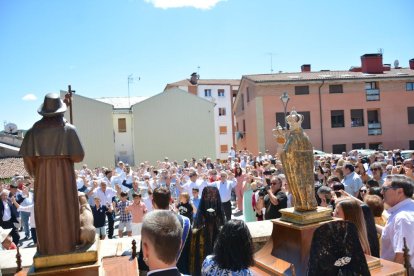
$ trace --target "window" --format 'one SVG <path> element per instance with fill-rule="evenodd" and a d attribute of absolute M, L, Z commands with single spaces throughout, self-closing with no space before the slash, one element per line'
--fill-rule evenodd
<path fill-rule="evenodd" d="M 407 107 L 408 119 L 408 124 L 414 124 L 414 107 Z"/>
<path fill-rule="evenodd" d="M 353 143 L 352 146 L 353 151 L 355 149 L 364 149 L 366 148 L 366 144 L 364 143 Z"/>
<path fill-rule="evenodd" d="M 243 121 L 243 133 L 247 132 L 246 131 L 246 124 L 244 119 Z"/>
<path fill-rule="evenodd" d="M 220 145 L 220 152 L 223 153 L 228 153 L 228 145 Z"/>
<path fill-rule="evenodd" d="M 376 82 L 367 82 L 365 83 L 366 99 L 368 101 L 379 101 L 380 99 L 380 91 Z"/>
<path fill-rule="evenodd" d="M 123 133 L 121 132 L 126 132 L 126 118 L 118 118 L 118 132 Z"/>
<path fill-rule="evenodd" d="M 295 95 L 300 95 L 309 94 L 309 86 L 295 86 Z"/>
<path fill-rule="evenodd" d="M 218 97 L 224 97 L 224 89 L 218 89 Z"/>
<path fill-rule="evenodd" d="M 332 145 L 332 153 L 335 154 L 342 154 L 342 152 L 346 152 L 346 144 L 335 144 L 337 145 Z"/>
<path fill-rule="evenodd" d="M 409 140 L 409 148 L 410 150 L 414 150 L 414 140 Z"/>
<path fill-rule="evenodd" d="M 406 90 L 409 91 L 414 91 L 414 82 L 407 82 L 406 85 Z"/>
<path fill-rule="evenodd" d="M 246 90 L 247 104 L 250 100 L 250 98 L 249 87 L 247 87 Z"/>
<path fill-rule="evenodd" d="M 304 117 L 303 121 L 301 126 L 302 126 L 303 129 L 311 129 L 311 121 L 310 112 L 308 111 L 297 111 L 297 113 L 303 115 Z M 284 112 L 277 112 L 276 115 L 276 127 L 278 123 L 284 128 L 285 126 L 285 116 Z M 286 122 L 286 127 L 289 128 L 289 126 Z M 287 113 L 286 115 L 288 115 Z"/>
<path fill-rule="evenodd" d="M 242 92 L 241 97 L 241 109 L 243 112 L 244 108 L 244 95 Z"/>
<path fill-rule="evenodd" d="M 351 127 L 359 127 L 364 126 L 364 118 L 363 113 L 364 113 L 363 109 L 351 109 Z"/>
<path fill-rule="evenodd" d="M 280 125 L 280 126 L 284 128 L 285 126 L 285 114 L 282 112 L 277 112 L 276 115 L 276 127 L 279 123 Z M 286 126 L 288 127 L 287 123 Z"/>
<path fill-rule="evenodd" d="M 344 127 L 344 111 L 342 110 L 332 110 L 331 113 L 331 127 L 334 128 Z"/>
<path fill-rule="evenodd" d="M 376 143 L 369 143 L 369 149 L 374 150 L 379 150 L 379 148 L 382 148 L 382 143 L 380 142 Z"/>
<path fill-rule="evenodd" d="M 227 126 L 220 126 L 219 129 L 220 134 L 227 134 Z"/>
<path fill-rule="evenodd" d="M 329 93 L 343 93 L 343 88 L 342 84 L 338 84 L 340 85 L 329 85 Z"/>
<path fill-rule="evenodd" d="M 205 98 L 206 97 L 211 97 L 211 89 L 204 89 Z"/>
<path fill-rule="evenodd" d="M 365 84 L 365 88 L 366 90 L 373 89 L 377 89 L 377 85 L 376 82 L 366 82 Z"/>
<path fill-rule="evenodd" d="M 226 116 L 226 108 L 219 108 L 219 116 Z"/>
<path fill-rule="evenodd" d="M 236 126 L 236 131 L 239 131 L 239 123 L 237 121 Z"/>

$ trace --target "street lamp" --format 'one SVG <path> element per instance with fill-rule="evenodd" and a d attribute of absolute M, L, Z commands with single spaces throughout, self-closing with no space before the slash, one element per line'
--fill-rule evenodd
<path fill-rule="evenodd" d="M 284 128 L 287 129 L 286 115 L 287 113 L 287 106 L 290 99 L 288 94 L 287 92 L 283 92 L 282 96 L 280 96 L 280 99 L 283 105 L 284 109 Z"/>

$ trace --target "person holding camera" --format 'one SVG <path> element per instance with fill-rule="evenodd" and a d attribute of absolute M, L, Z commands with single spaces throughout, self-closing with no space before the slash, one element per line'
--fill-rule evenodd
<path fill-rule="evenodd" d="M 264 215 L 266 220 L 280 218 L 281 216 L 280 209 L 287 208 L 287 196 L 282 190 L 282 186 L 283 180 L 278 176 L 276 176 L 271 178 L 270 182 L 270 186 L 267 186 L 267 194 L 264 198 L 264 202 L 266 210 Z"/>

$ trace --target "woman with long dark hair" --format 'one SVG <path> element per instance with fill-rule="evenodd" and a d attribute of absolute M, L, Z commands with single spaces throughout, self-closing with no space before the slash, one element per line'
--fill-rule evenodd
<path fill-rule="evenodd" d="M 206 256 L 212 254 L 214 245 L 221 227 L 224 225 L 224 213 L 222 209 L 221 197 L 218 189 L 214 186 L 206 186 L 203 190 L 199 205 L 197 210 L 197 214 L 194 222 L 191 243 L 189 266 L 190 268 L 190 274 L 194 276 L 200 275 L 201 271 L 201 265 Z"/>
<path fill-rule="evenodd" d="M 214 248 L 213 255 L 207 256 L 203 263 L 202 270 L 202 275 L 208 276 L 225 275 L 238 276 L 253 275 L 249 268 L 249 267 L 254 265 L 253 252 L 253 245 L 251 236 L 248 228 L 244 221 L 238 220 L 230 220 L 224 225 L 219 234 L 215 243 Z"/>

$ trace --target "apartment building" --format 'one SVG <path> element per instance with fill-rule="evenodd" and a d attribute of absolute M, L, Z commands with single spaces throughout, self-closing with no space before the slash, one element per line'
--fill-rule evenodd
<path fill-rule="evenodd" d="M 270 74 L 246 75 L 242 77 L 238 93 L 234 105 L 234 110 L 236 121 L 236 141 L 238 149 L 246 148 L 255 153 L 269 149 L 273 154 L 276 150 L 276 144 L 272 131 L 278 123 L 285 125 L 284 105 L 281 99 L 285 92 L 288 97 L 287 111 L 294 109 L 305 116 L 302 126 L 315 148 L 328 152 L 339 153 L 353 149 L 366 148 L 376 149 L 380 148 L 389 149 L 414 149 L 414 59 L 409 60 L 409 67 L 405 68 L 399 67 L 397 61 L 392 68 L 391 64 L 383 64 L 382 54 L 366 54 L 361 57 L 361 66 L 342 71 L 312 71 L 309 64 L 302 65 L 300 72 Z"/>
<path fill-rule="evenodd" d="M 214 136 L 216 147 L 216 156 L 210 156 L 213 158 L 227 159 L 231 147 L 235 145 L 235 130 L 234 117 L 232 113 L 233 107 L 233 103 L 238 91 L 240 80 L 232 79 L 200 79 L 196 73 L 192 73 L 191 78 L 168 84 L 167 84 L 164 91 L 167 91 L 172 88 L 178 88 L 197 96 L 209 100 L 215 104 L 214 111 L 214 126 L 215 132 Z"/>

